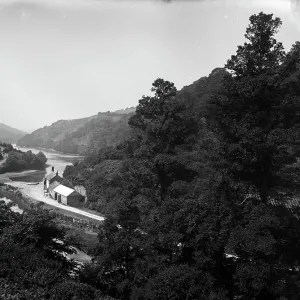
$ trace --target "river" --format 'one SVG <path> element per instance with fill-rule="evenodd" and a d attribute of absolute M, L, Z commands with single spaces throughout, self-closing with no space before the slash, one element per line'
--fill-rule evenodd
<path fill-rule="evenodd" d="M 47 174 L 51 172 L 52 167 L 54 167 L 55 171 L 59 171 L 58 172 L 61 177 L 66 166 L 71 164 L 76 161 L 82 161 L 84 157 L 83 156 L 73 155 L 66 154 L 55 151 L 40 149 L 32 148 L 20 147 L 13 145 L 17 149 L 26 152 L 30 150 L 36 155 L 40 150 L 44 153 L 47 158 L 47 164 L 45 170 L 27 170 L 20 172 L 12 172 L 0 174 L 0 182 L 6 183 L 12 185 L 16 187 L 24 190 L 28 195 L 35 199 L 43 194 L 43 182 L 44 178 Z"/>
<path fill-rule="evenodd" d="M 8 174 L 9 180 L 16 182 L 14 183 L 21 182 L 27 182 L 25 183 L 34 182 L 42 182 L 44 178 L 47 173 L 51 172 L 52 165 L 55 169 L 56 172 L 57 170 L 61 176 L 66 166 L 67 165 L 71 165 L 75 161 L 82 161 L 84 157 L 83 156 L 73 155 L 66 154 L 55 151 L 42 149 L 31 148 L 21 147 L 14 145 L 13 146 L 17 149 L 25 152 L 31 150 L 35 154 L 41 151 L 44 153 L 47 158 L 47 166 L 46 170 L 37 172 L 32 174 L 30 173 L 27 174 L 23 172 L 20 172 L 20 175 L 13 173 L 10 178 Z M 82 251 L 76 249 L 77 253 L 72 255 L 68 255 L 68 257 L 80 262 L 87 262 L 91 260 L 90 256 L 89 256 Z M 17 205 L 15 205 L 10 208 L 16 212 L 21 213 L 24 211 Z M 33 189 L 33 190 L 37 189 L 41 190 L 40 183 L 38 186 L 34 185 L 27 187 Z M 0 202 L 2 200 L 7 203 L 11 202 L 11 200 L 4 198 L 0 198 Z"/>
<path fill-rule="evenodd" d="M 5 183 L 18 189 L 22 192 L 23 196 L 52 206 L 75 214 L 102 222 L 105 218 L 97 212 L 86 209 L 81 209 L 74 207 L 62 204 L 44 195 L 43 182 L 44 178 L 47 173 L 51 172 L 51 168 L 54 167 L 55 172 L 58 171 L 59 175 L 62 176 L 64 170 L 67 165 L 71 165 L 75 161 L 81 161 L 84 157 L 82 156 L 65 154 L 54 151 L 48 150 L 43 150 L 43 152 L 48 159 L 47 164 L 47 168 L 44 170 L 28 170 L 21 172 L 15 172 L 0 174 L 0 182 Z M 40 149 L 33 148 L 19 147 L 15 147 L 22 151 L 26 151 L 30 150 L 34 153 L 40 152 Z"/>
<path fill-rule="evenodd" d="M 66 166 L 67 165 L 71 165 L 73 162 L 78 161 L 82 161 L 84 157 L 83 156 L 68 154 L 61 153 L 54 150 L 42 149 L 30 148 L 13 145 L 15 148 L 24 152 L 31 151 L 35 154 L 37 154 L 40 150 L 44 153 L 47 158 L 47 166 L 46 170 L 36 174 L 37 175 L 27 175 L 18 177 L 10 178 L 14 181 L 33 182 L 42 182 L 45 175 L 51 171 L 52 165 L 55 169 L 55 171 L 58 171 L 61 177 Z"/>

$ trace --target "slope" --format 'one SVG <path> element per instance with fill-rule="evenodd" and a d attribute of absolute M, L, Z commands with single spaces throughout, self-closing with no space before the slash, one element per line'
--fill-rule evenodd
<path fill-rule="evenodd" d="M 8 143 L 14 143 L 26 135 L 26 133 L 19 130 L 11 127 L 2 123 L 0 123 L 0 141 Z"/>
<path fill-rule="evenodd" d="M 46 126 L 37 130 L 32 133 L 27 135 L 18 141 L 18 145 L 29 147 L 38 147 L 52 149 L 66 153 L 82 154 L 84 155 L 91 152 L 100 147 L 114 146 L 123 140 L 129 130 L 127 124 L 129 117 L 136 108 L 128 108 L 114 112 L 101 112 L 94 116 L 86 118 L 70 120 L 61 120 L 56 122 L 49 126 Z"/>

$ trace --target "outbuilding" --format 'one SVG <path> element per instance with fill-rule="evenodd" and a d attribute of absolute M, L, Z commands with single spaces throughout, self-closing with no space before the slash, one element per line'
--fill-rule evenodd
<path fill-rule="evenodd" d="M 63 185 L 59 185 L 53 189 L 53 192 L 54 200 L 58 201 L 60 203 L 67 205 L 75 206 L 79 206 L 81 204 L 80 203 L 84 201 L 84 197 L 76 191 L 70 188 Z"/>

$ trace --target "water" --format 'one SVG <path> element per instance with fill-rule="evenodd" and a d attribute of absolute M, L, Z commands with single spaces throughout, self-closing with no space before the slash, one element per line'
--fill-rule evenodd
<path fill-rule="evenodd" d="M 17 149 L 25 152 L 31 150 L 35 154 L 41 151 L 44 153 L 47 158 L 47 166 L 46 170 L 37 172 L 33 174 L 28 175 L 24 175 L 17 177 L 11 178 L 11 180 L 16 181 L 29 182 L 33 183 L 34 182 L 42 182 L 46 174 L 50 173 L 53 165 L 55 169 L 55 173 L 57 170 L 61 177 L 66 166 L 67 165 L 72 165 L 76 161 L 82 161 L 84 157 L 77 155 L 71 155 L 58 152 L 54 150 L 21 147 L 14 145 Z"/>
<path fill-rule="evenodd" d="M 11 207 L 11 210 L 17 213 L 23 214 L 21 213 L 23 213 L 23 209 L 19 208 L 19 207 L 16 203 L 15 205 Z M 0 198 L 0 202 L 1 200 L 3 201 L 7 204 L 12 202 L 12 201 L 4 197 L 5 198 Z"/>
<path fill-rule="evenodd" d="M 43 180 L 46 174 L 50 173 L 53 165 L 58 174 L 62 176 L 64 170 L 67 165 L 71 165 L 76 161 L 82 161 L 84 157 L 76 155 L 70 155 L 58 152 L 54 150 L 50 150 L 22 147 L 12 145 L 17 149 L 25 152 L 31 150 L 35 154 L 41 151 L 44 153 L 47 158 L 47 166 L 46 170 L 36 172 L 32 174 L 16 176 L 9 178 L 13 181 L 25 182 L 30 183 L 35 183 L 39 182 L 38 186 L 32 186 L 32 188 L 38 188 Z M 76 249 L 77 253 L 67 256 L 70 258 L 82 263 L 91 261 L 91 257 L 82 251 Z M 11 207 L 14 212 L 23 213 L 23 209 L 21 209 L 17 204 Z M 4 200 L 6 204 L 7 203 L 13 202 L 6 198 L 0 198 L 0 200 Z"/>

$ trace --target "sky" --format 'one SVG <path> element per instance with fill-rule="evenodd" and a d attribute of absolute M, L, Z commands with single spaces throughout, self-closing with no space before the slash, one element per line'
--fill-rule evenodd
<path fill-rule="evenodd" d="M 207 76 L 215 67 L 223 67 L 227 59 L 236 52 L 238 46 L 245 42 L 244 35 L 250 16 L 259 12 L 272 13 L 282 19 L 283 25 L 277 37 L 287 51 L 300 37 L 300 0 L 177 0 L 172 1 L 154 0 L 22 0 L 0 0 L 0 122 L 27 132 L 32 131 L 61 119 L 71 119 L 92 116 L 99 112 L 112 111 L 137 105 L 140 98 L 144 95 L 149 95 L 152 82 L 158 77 L 174 82 L 178 89 L 193 82 L 203 76 Z"/>

